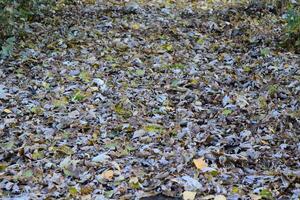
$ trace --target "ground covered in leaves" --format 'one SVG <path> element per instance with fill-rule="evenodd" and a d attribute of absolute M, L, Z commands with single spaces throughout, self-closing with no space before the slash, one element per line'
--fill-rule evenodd
<path fill-rule="evenodd" d="M 299 93 L 300 89 L 299 55 L 287 52 L 276 46 L 282 29 L 282 19 L 271 12 L 253 7 L 216 6 L 211 9 L 209 5 L 198 3 L 177 3 L 173 1 L 154 1 L 134 3 L 122 3 L 110 1 L 100 1 L 95 4 L 85 4 L 68 7 L 39 22 L 29 23 L 25 31 L 26 36 L 19 44 L 12 58 L 1 62 L 0 71 L 0 196 L 27 199 L 215 199 L 298 199 L 300 194 Z"/>

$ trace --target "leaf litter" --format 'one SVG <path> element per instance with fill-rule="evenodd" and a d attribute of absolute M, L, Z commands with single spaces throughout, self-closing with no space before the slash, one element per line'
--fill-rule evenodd
<path fill-rule="evenodd" d="M 29 23 L 25 31 L 31 35 L 23 40 L 11 59 L 1 60 L 0 73 L 0 133 L 1 139 L 0 152 L 0 197 L 26 199 L 67 199 L 250 199 L 298 199 L 300 194 L 299 163 L 300 144 L 299 139 L 299 93 L 300 89 L 299 56 L 278 48 L 276 42 L 282 28 L 282 19 L 267 10 L 254 15 L 242 6 L 232 7 L 216 3 L 187 1 L 121 1 L 83 1 L 83 3 L 69 6 L 42 21 Z"/>

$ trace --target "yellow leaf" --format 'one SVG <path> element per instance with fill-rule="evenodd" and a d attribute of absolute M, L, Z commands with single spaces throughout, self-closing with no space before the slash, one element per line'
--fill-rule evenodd
<path fill-rule="evenodd" d="M 194 200 L 196 195 L 196 192 L 186 191 L 184 192 L 183 193 L 183 200 Z"/>
<path fill-rule="evenodd" d="M 108 180 L 112 180 L 112 179 L 114 175 L 114 174 L 113 170 L 108 170 L 104 172 L 101 174 L 102 177 Z"/>
<path fill-rule="evenodd" d="M 132 25 L 132 29 L 137 30 L 140 28 L 140 24 L 136 23 L 135 23 L 133 24 Z"/>
<path fill-rule="evenodd" d="M 169 52 L 173 51 L 173 45 L 171 44 L 164 44 L 162 47 L 163 49 Z"/>
<path fill-rule="evenodd" d="M 74 187 L 70 187 L 69 190 L 69 194 L 70 192 L 71 196 L 74 196 L 78 194 L 78 190 Z"/>
<path fill-rule="evenodd" d="M 216 195 L 214 198 L 214 200 L 226 200 L 226 197 L 223 195 Z"/>
<path fill-rule="evenodd" d="M 12 111 L 8 109 L 5 109 L 2 111 L 8 114 L 13 112 Z"/>
<path fill-rule="evenodd" d="M 201 170 L 207 167 L 208 167 L 208 165 L 205 161 L 203 157 L 196 159 L 193 160 L 193 161 L 197 169 Z"/>

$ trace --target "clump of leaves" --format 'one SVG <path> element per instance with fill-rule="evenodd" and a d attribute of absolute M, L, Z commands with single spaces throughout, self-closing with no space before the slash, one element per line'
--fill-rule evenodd
<path fill-rule="evenodd" d="M 123 102 L 119 102 L 121 103 L 116 104 L 113 109 L 114 109 L 115 112 L 119 115 L 125 118 L 128 118 L 132 116 L 132 112 L 130 110 L 126 109 Z"/>
<path fill-rule="evenodd" d="M 59 0 L 61 1 L 53 0 L 9 0 L 0 0 L 0 42 L 2 50 L 0 52 L 0 58 L 3 59 L 10 56 L 17 37 L 24 37 L 25 30 L 24 32 L 25 23 L 31 21 L 38 19 L 44 16 L 44 14 L 48 13 L 52 10 L 58 10 L 57 6 L 61 4 L 64 5 L 74 3 L 73 0 Z"/>

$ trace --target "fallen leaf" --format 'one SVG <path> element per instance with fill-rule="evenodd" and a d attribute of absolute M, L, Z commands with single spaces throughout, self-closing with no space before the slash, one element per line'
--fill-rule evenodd
<path fill-rule="evenodd" d="M 8 114 L 11 113 L 12 113 L 12 111 L 8 109 L 4 109 L 3 112 Z"/>
<path fill-rule="evenodd" d="M 108 170 L 104 172 L 101 174 L 102 177 L 108 180 L 112 180 L 112 179 L 114 175 L 114 174 L 113 170 Z"/>
<path fill-rule="evenodd" d="M 101 163 L 106 161 L 111 158 L 105 153 L 101 153 L 103 154 L 100 154 L 92 159 L 92 163 L 93 162 Z"/>
<path fill-rule="evenodd" d="M 58 152 L 68 155 L 72 155 L 74 152 L 71 148 L 65 145 L 61 146 L 57 148 L 57 152 Z"/>
<path fill-rule="evenodd" d="M 197 193 L 196 192 L 186 191 L 184 192 L 183 193 L 183 200 L 194 200 Z"/>
<path fill-rule="evenodd" d="M 207 167 L 208 167 L 208 165 L 205 161 L 203 157 L 196 159 L 193 160 L 193 161 L 197 169 L 201 170 Z"/>
<path fill-rule="evenodd" d="M 140 28 L 140 24 L 136 23 L 135 23 L 133 24 L 132 25 L 132 29 L 137 30 Z"/>
<path fill-rule="evenodd" d="M 131 187 L 131 188 L 136 189 L 140 188 L 141 186 L 137 177 L 132 177 L 131 179 L 130 177 L 129 184 Z"/>
<path fill-rule="evenodd" d="M 223 195 L 216 195 L 214 198 L 214 200 L 226 200 L 226 197 Z"/>

